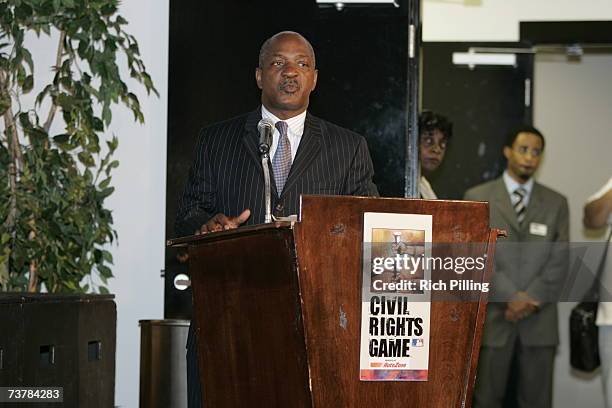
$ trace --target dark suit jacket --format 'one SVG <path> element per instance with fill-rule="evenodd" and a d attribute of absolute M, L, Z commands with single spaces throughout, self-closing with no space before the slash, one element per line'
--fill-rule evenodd
<path fill-rule="evenodd" d="M 568 266 L 568 258 L 565 244 L 569 237 L 569 224 L 568 203 L 564 196 L 538 183 L 534 185 L 525 214 L 525 218 L 520 227 L 502 177 L 477 186 L 465 192 L 465 200 L 490 201 L 490 227 L 505 229 L 509 237 L 498 241 L 495 256 L 495 268 L 482 345 L 491 346 L 502 346 L 513 334 L 517 334 L 524 345 L 531 346 L 546 346 L 558 344 L 558 324 L 556 300 L 558 300 L 565 279 Z M 515 324 L 505 320 L 504 313 L 507 303 L 517 291 L 525 291 L 532 297 L 544 303 L 539 311 Z M 532 233 L 529 226 L 533 223 L 546 225 L 546 233 L 542 235 Z"/>
<path fill-rule="evenodd" d="M 257 124 L 261 118 L 261 108 L 248 114 L 209 126 L 201 131 L 196 149 L 194 163 L 180 201 L 175 228 L 177 235 L 190 235 L 215 214 L 222 213 L 228 216 L 237 216 L 245 209 L 251 209 L 251 216 L 246 225 L 263 223 L 265 214 L 263 173 L 258 148 L 259 136 L 257 130 Z M 323 120 L 307 113 L 303 135 L 282 194 L 278 197 L 272 174 L 272 207 L 275 216 L 286 216 L 299 213 L 299 194 L 377 196 L 378 192 L 372 181 L 373 167 L 365 139 L 356 133 Z"/>

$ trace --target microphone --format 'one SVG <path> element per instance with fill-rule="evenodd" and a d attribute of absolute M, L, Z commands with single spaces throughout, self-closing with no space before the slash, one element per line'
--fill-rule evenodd
<path fill-rule="evenodd" d="M 269 152 L 272 142 L 272 135 L 274 127 L 273 121 L 269 119 L 263 118 L 258 123 L 257 128 L 260 136 L 259 145 L 259 149 L 264 177 L 265 216 L 265 223 L 269 223 L 272 222 L 271 200 L 271 186 L 269 166 Z"/>
<path fill-rule="evenodd" d="M 259 144 L 259 148 L 260 154 L 268 154 L 272 143 L 272 136 L 274 128 L 274 124 L 272 120 L 266 118 L 262 118 L 258 123 L 257 127 L 260 137 Z"/>

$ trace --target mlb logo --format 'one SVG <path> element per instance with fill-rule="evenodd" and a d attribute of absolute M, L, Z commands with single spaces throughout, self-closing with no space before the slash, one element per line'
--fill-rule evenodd
<path fill-rule="evenodd" d="M 412 347 L 423 347 L 424 344 L 423 339 L 412 339 Z"/>

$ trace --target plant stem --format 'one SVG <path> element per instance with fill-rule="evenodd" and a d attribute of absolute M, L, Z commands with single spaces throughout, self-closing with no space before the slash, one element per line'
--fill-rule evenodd
<path fill-rule="evenodd" d="M 17 171 L 23 167 L 23 159 L 17 131 L 12 112 L 12 99 L 8 90 L 8 76 L 4 71 L 0 71 L 0 93 L 6 93 L 9 97 L 9 105 L 3 116 L 4 116 L 5 125 L 5 129 L 7 133 L 7 139 L 9 146 L 9 152 L 11 155 L 12 160 L 15 164 Z"/>
<path fill-rule="evenodd" d="M 64 31 L 60 31 L 60 35 L 56 58 L 55 70 L 59 72 L 61 65 L 61 60 L 63 53 L 64 49 L 63 45 L 65 40 L 66 35 Z M 57 105 L 53 101 L 48 115 L 47 119 L 44 124 L 43 128 L 48 134 L 57 109 Z"/>
<path fill-rule="evenodd" d="M 38 292 L 38 286 L 37 263 L 37 259 L 30 259 L 29 270 L 28 292 Z M 35 222 L 32 218 L 28 223 L 31 229 L 28 236 L 28 240 L 35 240 L 36 238 Z"/>
<path fill-rule="evenodd" d="M 14 228 L 17 216 L 17 183 L 19 171 L 23 168 L 23 158 L 16 125 L 15 124 L 12 111 L 12 99 L 8 91 L 8 76 L 4 71 L 0 71 L 0 93 L 8 94 L 9 105 L 3 116 L 5 124 L 5 130 L 7 137 L 8 150 L 10 159 L 8 171 L 9 175 L 9 185 L 10 191 L 9 212 L 4 224 L 6 228 L 14 239 L 15 233 Z"/>
<path fill-rule="evenodd" d="M 31 260 L 29 271 L 28 292 L 38 292 L 38 280 L 36 262 L 35 260 Z"/>

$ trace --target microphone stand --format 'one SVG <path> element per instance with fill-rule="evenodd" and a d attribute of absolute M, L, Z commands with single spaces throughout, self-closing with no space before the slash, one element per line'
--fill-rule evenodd
<path fill-rule="evenodd" d="M 265 193 L 265 223 L 272 223 L 271 202 L 271 188 L 269 166 L 269 146 L 265 144 L 261 144 L 260 149 L 261 161 L 264 175 Z"/>
<path fill-rule="evenodd" d="M 265 201 L 265 223 L 272 223 L 271 197 L 271 187 L 269 165 L 269 152 L 272 142 L 272 129 L 274 128 L 274 124 L 270 121 L 266 119 L 262 119 L 258 125 L 258 130 L 260 134 L 259 149 L 264 177 Z"/>

